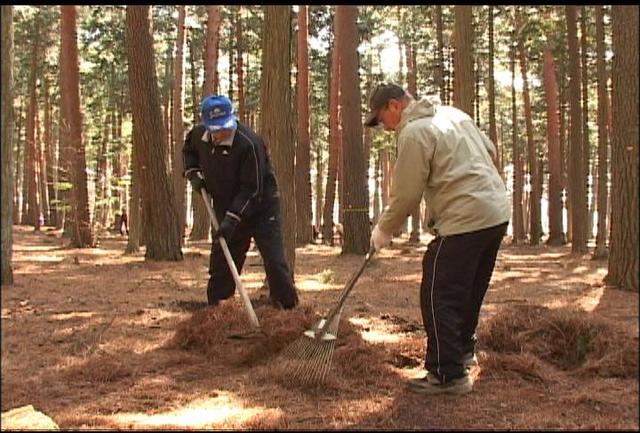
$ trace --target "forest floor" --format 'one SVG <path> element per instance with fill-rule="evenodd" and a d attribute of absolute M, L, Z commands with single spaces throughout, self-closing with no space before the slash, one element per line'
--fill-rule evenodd
<path fill-rule="evenodd" d="M 340 254 L 340 248 L 313 244 L 296 250 L 296 282 L 302 303 L 294 311 L 281 311 L 262 304 L 255 309 L 266 335 L 253 339 L 227 338 L 250 327 L 239 295 L 215 308 L 204 307 L 210 242 L 186 242 L 183 262 L 145 262 L 143 254 L 123 255 L 127 237 L 116 235 L 101 236 L 97 249 L 71 249 L 54 229 L 35 234 L 30 227 L 14 226 L 14 286 L 2 286 L 2 412 L 30 404 L 53 419 L 63 429 L 397 429 L 603 429 L 638 429 L 638 294 L 603 287 L 608 263 L 570 254 L 570 247 L 514 246 L 505 239 L 480 317 L 478 365 L 472 372 L 476 382 L 472 393 L 461 396 L 426 396 L 410 393 L 406 380 L 422 374 L 425 338 L 418 301 L 422 258 L 429 238 L 426 234 L 419 245 L 410 245 L 402 238 L 373 258 L 346 301 L 326 383 L 303 385 L 282 369 L 282 353 L 335 304 L 339 292 L 364 258 Z M 252 300 L 265 296 L 260 255 L 251 250 L 241 276 Z"/>

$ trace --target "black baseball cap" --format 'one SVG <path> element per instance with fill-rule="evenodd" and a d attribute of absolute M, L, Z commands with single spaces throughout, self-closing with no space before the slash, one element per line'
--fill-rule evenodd
<path fill-rule="evenodd" d="M 392 83 L 378 83 L 372 90 L 369 96 L 369 108 L 370 110 L 365 119 L 365 126 L 370 127 L 374 127 L 378 125 L 378 111 L 382 108 L 386 106 L 390 99 L 401 99 L 405 94 L 404 88 Z"/>

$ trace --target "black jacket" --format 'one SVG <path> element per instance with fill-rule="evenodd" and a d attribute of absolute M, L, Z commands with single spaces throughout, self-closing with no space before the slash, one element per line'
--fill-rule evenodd
<path fill-rule="evenodd" d="M 213 199 L 216 215 L 219 221 L 227 214 L 241 221 L 245 221 L 261 210 L 269 208 L 279 196 L 276 179 L 264 141 L 250 128 L 239 122 L 231 147 L 221 144 L 214 144 L 210 136 L 208 141 L 202 140 L 206 130 L 201 123 L 192 128 L 187 134 L 183 149 L 185 176 L 195 169 L 201 169 L 204 175 L 206 188 Z"/>

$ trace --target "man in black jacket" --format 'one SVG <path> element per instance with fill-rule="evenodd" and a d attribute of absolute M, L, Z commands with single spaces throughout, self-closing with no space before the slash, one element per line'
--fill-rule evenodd
<path fill-rule="evenodd" d="M 208 305 L 217 305 L 219 301 L 234 296 L 235 284 L 217 239 L 224 236 L 237 268 L 240 273 L 253 237 L 263 259 L 272 304 L 289 310 L 299 303 L 291 272 L 285 257 L 283 245 L 279 193 L 276 179 L 264 141 L 255 132 L 235 118 L 231 101 L 226 96 L 214 95 L 205 98 L 201 105 L 201 123 L 193 127 L 186 136 L 183 151 L 185 176 L 197 192 L 204 187 L 212 197 L 216 216 L 220 224 L 212 243 L 209 270 L 210 276 L 207 287 Z"/>

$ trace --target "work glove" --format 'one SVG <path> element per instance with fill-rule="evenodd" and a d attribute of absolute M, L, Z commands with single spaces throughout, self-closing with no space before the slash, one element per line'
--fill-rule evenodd
<path fill-rule="evenodd" d="M 370 240 L 371 248 L 372 246 L 377 253 L 384 247 L 388 246 L 392 240 L 392 236 L 388 234 L 383 231 L 376 225 L 373 230 Z"/>
<path fill-rule="evenodd" d="M 200 193 L 200 190 L 204 188 L 206 192 L 205 180 L 201 170 L 197 169 L 194 169 L 187 172 L 186 176 L 190 183 L 194 191 Z"/>
<path fill-rule="evenodd" d="M 235 229 L 239 221 L 236 216 L 231 216 L 228 212 L 222 220 L 215 234 L 215 238 L 223 237 L 226 241 L 230 240 Z"/>

